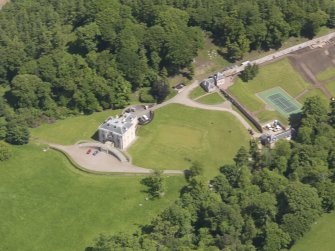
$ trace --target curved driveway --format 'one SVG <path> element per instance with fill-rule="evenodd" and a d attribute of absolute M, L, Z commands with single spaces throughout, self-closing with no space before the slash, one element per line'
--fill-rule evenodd
<path fill-rule="evenodd" d="M 169 104 L 175 103 L 180 104 L 191 107 L 208 110 L 221 111 L 227 112 L 231 114 L 237 118 L 246 129 L 251 129 L 251 128 L 247 121 L 238 113 L 228 106 L 224 104 L 216 105 L 208 105 L 197 102 L 189 98 L 189 94 L 190 94 L 192 90 L 199 86 L 199 81 L 195 81 L 190 85 L 185 87 L 184 90 L 171 99 L 166 101 L 161 104 L 157 105 L 150 109 L 154 110 L 158 109 Z"/>

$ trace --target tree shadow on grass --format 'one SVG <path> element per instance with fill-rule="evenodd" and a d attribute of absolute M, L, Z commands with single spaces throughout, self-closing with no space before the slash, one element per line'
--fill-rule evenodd
<path fill-rule="evenodd" d="M 301 113 L 293 113 L 295 114 L 290 114 L 289 119 L 289 124 L 291 127 L 296 129 L 300 124 L 301 120 Z"/>

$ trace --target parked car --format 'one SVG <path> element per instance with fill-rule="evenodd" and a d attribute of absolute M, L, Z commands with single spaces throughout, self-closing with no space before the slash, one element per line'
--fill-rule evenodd
<path fill-rule="evenodd" d="M 86 154 L 90 154 L 92 150 L 90 149 L 88 149 L 86 153 Z"/>
<path fill-rule="evenodd" d="M 99 152 L 99 150 L 97 150 L 93 152 L 93 156 L 96 156 Z"/>

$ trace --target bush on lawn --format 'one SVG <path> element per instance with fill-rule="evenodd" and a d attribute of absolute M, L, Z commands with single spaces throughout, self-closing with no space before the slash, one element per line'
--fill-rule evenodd
<path fill-rule="evenodd" d="M 140 90 L 140 94 L 139 96 L 140 102 L 147 103 L 154 103 L 156 102 L 154 98 L 151 94 L 150 92 L 150 88 L 143 88 Z"/>
<path fill-rule="evenodd" d="M 9 145 L 3 142 L 0 142 L 0 161 L 4 161 L 10 158 L 12 155 Z"/>

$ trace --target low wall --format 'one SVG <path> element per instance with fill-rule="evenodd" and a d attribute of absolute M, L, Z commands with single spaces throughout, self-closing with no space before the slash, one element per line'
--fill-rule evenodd
<path fill-rule="evenodd" d="M 50 148 L 64 155 L 75 169 L 85 173 L 87 174 L 101 176 L 148 176 L 151 174 L 149 173 L 133 173 L 111 172 L 100 172 L 89 170 L 81 166 L 74 161 L 67 153 L 62 150 L 57 148 L 58 147 L 50 146 Z"/>
<path fill-rule="evenodd" d="M 247 117 L 252 124 L 261 132 L 263 132 L 263 130 L 262 126 L 257 118 L 252 115 L 242 104 L 237 101 L 235 97 L 234 97 L 226 90 L 224 90 L 220 89 L 221 93 L 240 111 L 243 115 Z"/>

